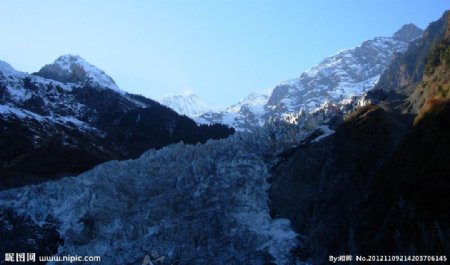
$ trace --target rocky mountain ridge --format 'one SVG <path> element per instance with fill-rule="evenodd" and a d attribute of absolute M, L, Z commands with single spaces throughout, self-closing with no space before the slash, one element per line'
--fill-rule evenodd
<path fill-rule="evenodd" d="M 413 24 L 406 24 L 390 37 L 378 37 L 364 42 L 359 46 L 341 51 L 336 54 L 326 58 L 316 66 L 300 75 L 300 77 L 282 82 L 273 88 L 260 93 L 254 93 L 245 98 L 240 102 L 221 111 L 206 112 L 194 118 L 201 123 L 220 123 L 229 125 L 238 130 L 250 130 L 267 122 L 274 119 L 292 120 L 292 117 L 298 116 L 302 112 L 312 112 L 325 103 L 339 104 L 343 101 L 349 100 L 351 97 L 360 96 L 374 87 L 383 71 L 397 53 L 401 53 L 407 50 L 408 43 L 422 35 L 423 31 Z"/>
<path fill-rule="evenodd" d="M 189 143 L 205 142 L 209 138 L 221 138 L 232 134 L 232 130 L 220 125 L 199 126 L 192 120 L 173 111 L 157 102 L 142 96 L 129 94 L 118 89 L 113 80 L 101 71 L 77 56 L 66 55 L 59 58 L 52 64 L 45 66 L 37 73 L 29 74 L 17 71 L 5 63 L 0 63 L 0 144 L 2 151 L 0 155 L 0 173 L 2 186 L 6 187 L 19 185 L 42 180 L 38 176 L 49 178 L 79 173 L 88 169 L 101 162 L 110 160 L 136 157 L 149 148 L 160 148 L 168 144 L 182 141 Z"/>

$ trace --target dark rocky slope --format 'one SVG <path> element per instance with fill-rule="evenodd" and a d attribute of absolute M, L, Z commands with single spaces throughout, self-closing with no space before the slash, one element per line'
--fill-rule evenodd
<path fill-rule="evenodd" d="M 306 247 L 302 252 L 305 257 L 312 256 L 318 264 L 325 262 L 329 255 L 334 255 L 340 253 L 348 253 L 351 248 L 351 237 L 349 228 L 353 226 L 355 221 L 355 216 L 362 207 L 375 172 L 383 165 L 390 153 L 392 153 L 399 140 L 408 127 L 405 121 L 400 121 L 386 113 L 381 107 L 371 105 L 356 111 L 337 129 L 335 135 L 320 142 L 309 145 L 299 150 L 283 165 L 279 166 L 273 174 L 272 185 L 270 192 L 273 213 L 280 216 L 289 218 L 298 232 L 307 236 Z"/>
<path fill-rule="evenodd" d="M 450 199 L 450 101 L 444 101 L 432 107 L 414 127 L 395 153 L 383 166 L 377 173 L 368 190 L 368 198 L 364 206 L 360 220 L 355 228 L 355 245 L 360 253 L 373 253 L 375 249 L 380 253 L 422 255 L 444 255 L 450 253 L 450 214 L 448 210 Z"/>
<path fill-rule="evenodd" d="M 336 133 L 323 141 L 303 147 L 273 171 L 270 194 L 273 214 L 290 219 L 297 231 L 305 236 L 305 245 L 299 252 L 305 258 L 311 258 L 317 265 L 328 262 L 328 255 L 365 254 L 443 255 L 450 253 L 450 217 L 448 213 L 450 164 L 450 105 L 448 96 L 450 65 L 447 61 L 449 30 L 449 11 L 440 20 L 430 25 L 423 37 L 412 44 L 404 55 L 398 55 L 391 66 L 383 75 L 374 91 L 369 95 L 377 105 L 369 105 L 354 112 L 336 129 Z"/>

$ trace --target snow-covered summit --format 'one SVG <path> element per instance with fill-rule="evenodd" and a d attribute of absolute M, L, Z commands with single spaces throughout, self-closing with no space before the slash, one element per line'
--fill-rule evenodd
<path fill-rule="evenodd" d="M 210 105 L 204 102 L 192 91 L 188 91 L 177 95 L 168 95 L 159 100 L 160 103 L 169 107 L 176 111 L 177 113 L 185 115 L 194 118 L 199 116 L 207 112 L 212 111 L 216 111 L 220 109 L 220 107 Z"/>
<path fill-rule="evenodd" d="M 400 41 L 409 42 L 418 37 L 422 35 L 423 31 L 423 30 L 418 27 L 414 24 L 412 23 L 408 23 L 410 24 L 406 24 L 393 34 L 392 38 L 395 40 Z"/>
<path fill-rule="evenodd" d="M 245 106 L 246 107 L 252 108 L 255 112 L 259 112 L 263 111 L 263 107 L 266 103 L 272 92 L 272 89 L 267 89 L 262 91 L 256 92 L 254 92 L 250 94 L 235 105 L 234 105 L 229 108 L 227 108 L 231 111 L 240 109 Z"/>
<path fill-rule="evenodd" d="M 407 24 L 400 29 L 391 37 L 378 37 L 368 40 L 353 48 L 342 50 L 324 59 L 317 65 L 295 78 L 281 82 L 270 90 L 271 94 L 258 97 L 251 96 L 219 113 L 204 113 L 197 121 L 205 123 L 222 123 L 232 126 L 238 130 L 247 130 L 263 124 L 267 121 L 275 119 L 284 119 L 284 117 L 294 117 L 303 112 L 309 113 L 319 109 L 325 102 L 336 104 L 362 94 L 374 87 L 383 71 L 390 62 L 395 53 L 404 52 L 408 46 L 409 42 L 419 37 L 423 31 L 413 24 Z"/>
<path fill-rule="evenodd" d="M 276 86 L 266 106 L 267 118 L 274 117 L 279 117 L 287 113 L 294 113 L 303 110 L 309 112 L 319 107 L 323 102 L 328 101 L 335 103 L 345 100 L 354 96 L 358 96 L 374 87 L 384 69 L 390 62 L 395 53 L 404 52 L 408 46 L 409 42 L 418 37 L 422 34 L 422 30 L 411 24 L 404 26 L 391 37 L 377 37 L 366 41 L 354 48 L 343 50 L 333 55 L 326 58 L 317 65 L 302 74 L 298 78 L 286 81 Z"/>
<path fill-rule="evenodd" d="M 123 91 L 115 84 L 114 80 L 103 71 L 96 67 L 77 55 L 62 55 L 55 60 L 52 64 L 46 65 L 35 74 L 50 79 L 51 79 L 65 83 L 81 83 L 85 82 L 103 88 L 107 88 L 123 93 Z"/>
<path fill-rule="evenodd" d="M 200 123 L 222 123 L 233 127 L 239 131 L 251 130 L 255 126 L 259 126 L 264 124 L 263 116 L 265 112 L 264 108 L 272 92 L 272 89 L 268 89 L 261 91 L 252 93 L 237 103 L 219 112 L 207 112 L 203 114 L 195 120 Z"/>
<path fill-rule="evenodd" d="M 16 70 L 9 64 L 1 60 L 0 61 L 0 73 L 2 73 L 8 75 L 15 75 L 20 74 L 20 72 Z"/>

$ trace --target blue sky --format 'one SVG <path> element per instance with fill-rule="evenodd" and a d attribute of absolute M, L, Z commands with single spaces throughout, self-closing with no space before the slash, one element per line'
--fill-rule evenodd
<path fill-rule="evenodd" d="M 267 89 L 286 79 L 295 78 L 325 57 L 343 49 L 353 47 L 368 39 L 378 36 L 390 36 L 404 24 L 412 22 L 423 28 L 440 17 L 445 10 L 450 8 L 450 0 L 343 0 L 337 1 L 239 0 L 119 1 L 107 0 L 103 1 L 81 0 L 76 1 L 10 0 L 0 0 L 0 59 L 8 62 L 18 70 L 33 72 L 63 54 L 77 54 L 108 73 L 122 89 L 154 98 L 159 98 L 166 94 L 174 94 L 189 90 L 196 92 L 205 102 L 218 105 L 228 105 L 236 102 L 252 92 Z"/>

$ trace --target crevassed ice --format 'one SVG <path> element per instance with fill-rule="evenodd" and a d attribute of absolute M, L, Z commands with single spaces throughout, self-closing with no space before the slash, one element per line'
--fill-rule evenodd
<path fill-rule="evenodd" d="M 180 143 L 158 150 L 149 150 L 136 160 L 107 162 L 79 176 L 0 193 L 1 207 L 11 207 L 21 214 L 30 215 L 35 222 L 43 224 L 49 215 L 59 221 L 59 232 L 65 243 L 59 250 L 59 255 L 100 255 L 104 264 L 141 264 L 145 255 L 157 251 L 169 261 L 185 264 L 264 264 L 269 253 L 277 264 L 296 264 L 289 251 L 299 243 L 288 220 L 270 218 L 267 199 L 268 155 L 272 155 L 302 138 L 306 132 L 299 132 L 297 127 L 263 128 L 253 133 L 238 133 L 226 139 L 211 141 L 203 145 L 190 146 Z"/>

